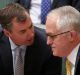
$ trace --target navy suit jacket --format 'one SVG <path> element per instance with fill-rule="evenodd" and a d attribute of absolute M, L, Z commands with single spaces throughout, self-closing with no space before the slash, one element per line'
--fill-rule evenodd
<path fill-rule="evenodd" d="M 53 56 L 51 51 L 50 49 L 46 44 L 46 40 L 45 35 L 46 37 L 44 30 L 38 29 L 40 28 L 35 28 L 35 38 L 34 43 L 30 46 L 28 46 L 26 52 L 24 60 L 25 61 L 24 66 L 24 75 L 61 75 L 61 62 L 62 64 L 61 59 L 62 58 L 55 57 Z M 12 53 L 8 37 L 7 38 L 4 34 L 0 39 L 0 75 L 14 75 L 13 68 L 13 62 Z"/>
<path fill-rule="evenodd" d="M 53 0 L 52 7 L 52 9 L 54 9 L 58 7 L 66 5 L 70 5 L 74 7 L 78 10 L 80 11 L 80 0 Z M 18 3 L 19 3 L 27 9 L 29 10 L 31 5 L 31 0 L 19 0 Z"/>
<path fill-rule="evenodd" d="M 75 75 L 80 75 L 80 49 L 79 49 L 76 60 L 75 71 Z"/>
<path fill-rule="evenodd" d="M 57 7 L 63 6 L 64 5 L 68 5 L 72 6 L 78 10 L 79 12 L 80 10 L 80 0 L 59 0 L 58 5 L 57 3 Z"/>
<path fill-rule="evenodd" d="M 76 59 L 75 68 L 74 75 L 80 75 L 80 50 L 79 48 L 78 53 Z M 62 75 L 66 75 L 66 63 L 65 60 L 66 62 L 65 58 L 63 58 L 62 63 Z"/>

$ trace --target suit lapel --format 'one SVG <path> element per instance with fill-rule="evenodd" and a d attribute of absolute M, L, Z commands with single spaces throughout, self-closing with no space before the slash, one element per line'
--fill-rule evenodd
<path fill-rule="evenodd" d="M 80 75 L 80 70 L 79 72 L 80 68 L 80 48 L 79 48 L 76 60 L 75 69 L 75 75 Z"/>
<path fill-rule="evenodd" d="M 0 51 L 2 60 L 4 65 L 4 69 L 7 70 L 6 72 L 12 75 L 13 75 L 13 63 L 12 54 L 9 42 L 8 38 L 4 36 L 2 41 L 3 41 L 1 44 L 1 50 Z"/>
<path fill-rule="evenodd" d="M 60 75 L 66 75 L 66 65 L 65 67 L 66 63 L 65 65 L 66 59 L 64 57 L 62 60 L 62 74 Z"/>
<path fill-rule="evenodd" d="M 75 69 L 74 75 L 80 75 L 80 48 L 79 48 L 76 60 Z M 67 59 L 63 58 L 62 63 L 62 75 L 66 75 L 66 67 L 65 64 L 66 66 L 65 62 L 67 62 L 65 60 Z"/>

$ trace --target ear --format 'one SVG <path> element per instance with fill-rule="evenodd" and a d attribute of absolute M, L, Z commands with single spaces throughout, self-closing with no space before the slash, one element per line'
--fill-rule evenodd
<path fill-rule="evenodd" d="M 76 40 L 77 34 L 76 32 L 72 30 L 71 32 L 70 30 L 70 40 L 71 42 L 75 40 Z"/>
<path fill-rule="evenodd" d="M 3 30 L 5 35 L 8 37 L 10 36 L 10 32 L 8 30 L 4 29 Z"/>

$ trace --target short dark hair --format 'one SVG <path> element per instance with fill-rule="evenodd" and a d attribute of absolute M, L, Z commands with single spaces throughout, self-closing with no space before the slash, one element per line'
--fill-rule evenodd
<path fill-rule="evenodd" d="M 3 29 L 5 28 L 6 29 L 10 31 L 11 31 L 12 23 L 11 23 L 14 18 L 16 18 L 18 22 L 22 22 L 26 20 L 27 18 L 26 14 L 25 13 L 27 10 L 19 4 L 17 3 L 11 3 L 9 4 L 4 8 L 0 10 L 0 24 L 2 25 Z"/>

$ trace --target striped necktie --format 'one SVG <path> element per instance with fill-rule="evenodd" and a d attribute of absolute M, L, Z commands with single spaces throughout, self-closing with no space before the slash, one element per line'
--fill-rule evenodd
<path fill-rule="evenodd" d="M 45 24 L 46 20 L 46 17 L 48 13 L 51 9 L 51 0 L 42 0 L 41 5 L 41 24 Z"/>
<path fill-rule="evenodd" d="M 66 63 L 66 75 L 71 75 L 71 64 L 69 60 L 67 58 Z"/>

